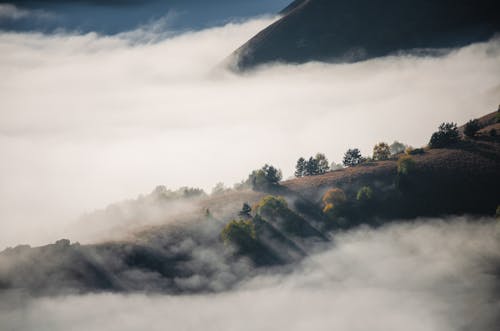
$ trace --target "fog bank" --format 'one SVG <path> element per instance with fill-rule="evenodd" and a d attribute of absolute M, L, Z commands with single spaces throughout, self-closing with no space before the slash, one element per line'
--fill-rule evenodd
<path fill-rule="evenodd" d="M 395 224 L 376 230 L 362 228 L 337 236 L 335 245 L 325 252 L 308 258 L 293 274 L 260 276 L 247 283 L 238 290 L 218 295 L 174 296 L 119 295 L 110 294 L 62 297 L 15 301 L 4 301 L 0 308 L 0 323 L 5 330 L 135 330 L 139 329 L 162 330 L 166 328 L 178 330 L 255 330 L 259 329 L 294 330 L 331 330 L 360 331 L 364 330 L 385 331 L 399 330 L 420 331 L 498 330 L 500 302 L 498 295 L 498 277 L 500 257 L 500 241 L 498 223 L 493 220 L 468 220 L 463 217 L 445 220 L 436 219 L 408 224 Z"/>
<path fill-rule="evenodd" d="M 64 227 L 82 214 L 116 201 L 149 192 L 159 183 L 174 188 L 185 185 L 208 189 L 221 180 L 230 185 L 246 177 L 249 172 L 267 162 L 282 168 L 286 176 L 291 175 L 297 157 L 323 151 L 333 161 L 339 162 L 346 148 L 358 147 L 368 155 L 376 142 L 399 140 L 414 146 L 423 145 L 441 121 L 462 122 L 496 109 L 500 95 L 500 45 L 498 41 L 466 47 L 439 58 L 420 58 L 408 55 L 378 59 L 355 64 L 326 64 L 314 63 L 298 66 L 275 65 L 242 76 L 229 72 L 219 66 L 231 52 L 255 33 L 270 23 L 273 19 L 258 19 L 250 21 L 178 36 L 158 42 L 147 42 L 166 32 L 144 28 L 114 37 L 104 37 L 94 34 L 48 35 L 16 33 L 0 33 L 0 152 L 4 161 L 0 165 L 0 218 L 2 222 L 0 248 L 21 243 L 42 244 L 66 236 L 77 239 L 77 234 L 65 231 Z"/>

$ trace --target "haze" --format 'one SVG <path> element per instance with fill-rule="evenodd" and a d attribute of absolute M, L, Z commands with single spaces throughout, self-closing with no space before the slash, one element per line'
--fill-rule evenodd
<path fill-rule="evenodd" d="M 101 36 L 93 33 L 44 35 L 35 33 L 0 33 L 0 146 L 3 161 L 0 165 L 0 216 L 3 227 L 0 236 L 0 248 L 21 243 L 42 244 L 67 235 L 78 240 L 77 233 L 66 233 L 65 228 L 85 212 L 104 207 L 112 202 L 147 193 L 160 183 L 172 188 L 187 185 L 209 189 L 218 181 L 231 185 L 246 177 L 249 172 L 267 162 L 282 168 L 286 176 L 291 176 L 297 157 L 323 152 L 333 161 L 339 162 L 348 147 L 359 147 L 363 153 L 369 154 L 375 142 L 398 140 L 414 146 L 423 146 L 440 122 L 448 121 L 462 122 L 496 109 L 500 94 L 500 44 L 498 40 L 454 50 L 441 57 L 418 58 L 408 54 L 353 64 L 329 64 L 311 63 L 299 66 L 275 65 L 244 74 L 234 74 L 223 66 L 230 53 L 250 37 L 271 22 L 274 18 L 262 18 L 167 38 L 170 32 L 157 22 L 117 36 Z"/>

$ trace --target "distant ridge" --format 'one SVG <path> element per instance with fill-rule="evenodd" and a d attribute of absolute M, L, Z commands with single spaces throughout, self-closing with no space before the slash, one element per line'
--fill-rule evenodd
<path fill-rule="evenodd" d="M 496 0 L 387 0 L 383 1 L 363 0 L 342 1 L 338 0 L 296 0 L 281 12 L 283 17 L 259 33 L 233 53 L 237 69 L 246 69 L 271 62 L 301 63 L 312 61 L 352 62 L 391 54 L 403 51 L 460 47 L 471 43 L 489 40 L 500 31 L 500 3 Z"/>

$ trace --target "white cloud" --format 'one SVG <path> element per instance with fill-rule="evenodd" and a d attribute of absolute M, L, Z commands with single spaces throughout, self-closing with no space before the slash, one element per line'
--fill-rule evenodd
<path fill-rule="evenodd" d="M 6 20 L 16 20 L 32 18 L 39 19 L 49 19 L 53 17 L 53 15 L 45 11 L 39 10 L 35 10 L 23 9 L 11 4 L 4 3 L 0 3 L 0 22 Z"/>
<path fill-rule="evenodd" d="M 346 148 L 359 147 L 366 154 L 376 142 L 398 140 L 417 146 L 425 144 L 432 131 L 443 121 L 462 122 L 496 109 L 500 94 L 499 41 L 478 44 L 455 51 L 442 58 L 390 57 L 353 64 L 332 65 L 313 63 L 297 66 L 274 66 L 241 76 L 228 72 L 219 66 L 233 50 L 269 23 L 272 19 L 261 19 L 178 36 L 155 43 L 136 43 L 143 30 L 129 36 L 102 37 L 95 34 L 77 35 L 52 35 L 9 33 L 0 33 L 0 145 L 3 161 L 0 165 L 0 217 L 3 223 L 0 239 L 0 247 L 21 242 L 41 243 L 57 239 L 61 235 L 51 226 L 69 222 L 85 211 L 104 206 L 111 202 L 149 191 L 159 184 L 175 187 L 186 185 L 208 188 L 220 180 L 230 185 L 244 178 L 250 170 L 268 161 L 280 167 L 290 176 L 297 157 L 312 155 L 319 151 L 338 162 Z"/>
<path fill-rule="evenodd" d="M 323 253 L 308 259 L 291 275 L 272 275 L 256 278 L 239 290 L 215 295 L 171 296 L 122 295 L 110 294 L 46 298 L 17 302 L 3 299 L 0 309 L 0 324 L 8 330 L 110 330 L 207 330 L 294 330 L 395 331 L 450 331 L 473 330 L 489 331 L 498 330 L 498 314 L 499 304 L 497 294 L 498 279 L 488 271 L 492 261 L 499 261 L 500 244 L 498 227 L 493 220 L 475 220 L 453 219 L 446 222 L 438 220 L 388 226 L 377 230 L 360 229 L 337 236 L 335 246 Z"/>

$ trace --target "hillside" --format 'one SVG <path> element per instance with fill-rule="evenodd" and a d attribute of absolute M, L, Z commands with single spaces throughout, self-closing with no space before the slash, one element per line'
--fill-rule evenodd
<path fill-rule="evenodd" d="M 24 245 L 7 249 L 0 253 L 0 291 L 23 290 L 35 295 L 52 295 L 108 291 L 117 292 L 144 291 L 176 294 L 225 291 L 244 280 L 262 272 L 283 272 L 313 252 L 320 250 L 335 237 L 336 231 L 350 229 L 361 224 L 377 227 L 388 222 L 410 220 L 420 217 L 432 217 L 469 214 L 477 216 L 493 216 L 500 201 L 500 136 L 491 133 L 491 129 L 498 128 L 498 111 L 478 119 L 482 127 L 474 138 L 465 138 L 445 148 L 416 150 L 408 156 L 401 154 L 384 161 L 368 161 L 359 165 L 329 172 L 322 175 L 301 177 L 262 187 L 256 190 L 243 187 L 208 196 L 196 189 L 182 188 L 175 192 L 158 186 L 150 195 L 109 207 L 87 218 L 86 222 L 103 222 L 114 218 L 116 227 L 129 222 L 140 222 L 149 217 L 150 221 L 125 238 L 91 245 L 81 245 L 65 239 L 49 245 L 34 248 Z M 411 166 L 401 171 L 398 159 L 412 159 Z M 332 199 L 324 201 L 325 191 L 343 192 Z M 242 213 L 242 203 L 248 203 L 252 209 Z M 332 203 L 332 209 L 326 209 L 325 202 Z M 359 192 L 369 192 L 363 196 Z"/>
<path fill-rule="evenodd" d="M 297 0 L 282 11 L 283 17 L 276 22 L 260 32 L 243 45 L 234 54 L 237 69 L 246 69 L 272 62 L 301 63 L 310 61 L 351 62 L 412 50 L 422 53 L 434 49 L 458 47 L 492 38 L 494 34 L 500 31 L 500 20 L 498 2 L 493 0 L 483 0 L 475 1 L 465 0 L 453 1 L 449 0 L 429 1 L 407 0 L 391 0 L 376 2 L 367 0 L 345 1 L 317 0 Z"/>

